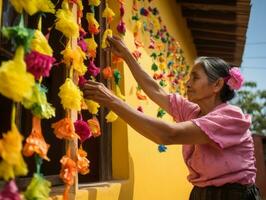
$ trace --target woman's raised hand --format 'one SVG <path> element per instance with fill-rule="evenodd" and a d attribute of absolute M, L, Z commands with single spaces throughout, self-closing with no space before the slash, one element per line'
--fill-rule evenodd
<path fill-rule="evenodd" d="M 87 82 L 80 87 L 83 92 L 83 95 L 85 99 L 88 99 L 93 100 L 104 106 L 110 107 L 113 102 L 118 99 L 112 91 L 107 88 L 104 84 L 97 82 L 88 80 Z"/>
<path fill-rule="evenodd" d="M 123 42 L 119 37 L 114 36 L 112 37 L 107 37 L 107 41 L 109 42 L 110 46 L 107 50 L 111 50 L 111 52 L 120 57 L 125 58 L 127 52 L 129 52 L 128 48 L 126 46 Z"/>

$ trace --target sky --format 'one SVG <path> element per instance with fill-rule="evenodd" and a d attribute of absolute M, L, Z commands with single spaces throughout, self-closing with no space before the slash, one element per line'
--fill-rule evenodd
<path fill-rule="evenodd" d="M 243 56 L 243 61 L 241 65 L 241 70 L 244 76 L 246 81 L 253 81 L 257 83 L 258 89 L 262 90 L 262 89 L 266 90 L 266 0 L 252 0 L 251 3 L 252 4 L 250 16 L 248 26 L 246 38 L 246 43 Z"/>

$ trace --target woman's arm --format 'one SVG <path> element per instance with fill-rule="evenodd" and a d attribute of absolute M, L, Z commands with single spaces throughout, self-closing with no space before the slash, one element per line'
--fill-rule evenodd
<path fill-rule="evenodd" d="M 124 44 L 119 38 L 114 37 L 112 38 L 108 38 L 108 40 L 111 46 L 112 52 L 120 56 L 124 59 L 128 66 L 133 76 L 137 82 L 141 87 L 145 93 L 149 96 L 149 98 L 169 113 L 170 112 L 169 108 L 168 95 L 164 89 L 150 76 L 145 72 L 134 58 L 130 52 Z"/>
<path fill-rule="evenodd" d="M 112 110 L 121 118 L 126 122 L 133 128 L 142 135 L 147 138 L 159 144 L 203 144 L 211 142 L 206 134 L 198 127 L 190 121 L 178 123 L 167 123 L 163 121 L 146 115 L 128 106 L 125 102 L 121 100 L 117 97 L 109 90 L 102 84 L 96 82 L 88 81 L 82 88 L 85 97 L 96 101 Z"/>

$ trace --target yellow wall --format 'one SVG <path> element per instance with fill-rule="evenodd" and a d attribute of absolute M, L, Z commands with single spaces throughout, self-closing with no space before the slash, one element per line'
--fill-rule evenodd
<path fill-rule="evenodd" d="M 91 186 L 87 189 L 80 190 L 76 199 L 83 200 L 169 200 L 187 200 L 192 186 L 187 182 L 186 177 L 188 172 L 184 164 L 181 152 L 181 146 L 176 145 L 168 146 L 168 150 L 164 153 L 159 153 L 157 149 L 157 145 L 137 133 L 120 119 L 113 124 L 113 139 L 112 143 L 113 149 L 113 172 L 114 182 L 103 183 L 101 186 Z M 181 15 L 181 10 L 175 2 L 175 0 L 154 0 L 151 5 L 158 8 L 161 17 L 169 32 L 180 44 L 185 54 L 186 60 L 191 66 L 195 57 L 195 48 L 185 22 Z M 125 64 L 119 68 L 122 73 L 121 91 L 125 94 L 126 102 L 135 108 L 140 105 L 143 106 L 145 114 L 156 116 L 158 107 L 149 100 L 145 102 L 140 102 L 136 97 L 135 93 L 137 85 L 132 76 L 127 66 Z M 124 18 L 127 25 L 127 30 L 126 34 L 123 38 L 130 50 L 135 49 L 133 40 L 131 14 L 132 0 L 125 0 L 125 5 L 126 13 Z M 142 57 L 140 61 L 141 66 L 149 73 L 152 74 L 150 68 L 152 62 L 148 51 L 141 49 Z M 109 0 L 109 6 L 118 14 L 119 12 L 118 0 Z M 171 117 L 167 116 L 163 120 L 172 121 Z M 113 24 L 117 24 L 116 20 Z"/>

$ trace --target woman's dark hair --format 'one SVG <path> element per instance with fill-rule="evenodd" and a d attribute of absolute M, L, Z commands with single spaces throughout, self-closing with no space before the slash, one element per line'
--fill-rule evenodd
<path fill-rule="evenodd" d="M 215 57 L 199 57 L 195 60 L 195 64 L 201 64 L 205 72 L 208 77 L 209 82 L 212 83 L 219 79 L 220 78 L 224 78 L 229 76 L 229 71 L 232 66 L 230 66 L 227 62 L 222 59 Z M 220 92 L 220 97 L 222 102 L 225 102 L 230 100 L 234 98 L 235 94 L 235 91 L 230 89 L 228 85 L 225 83 Z"/>

